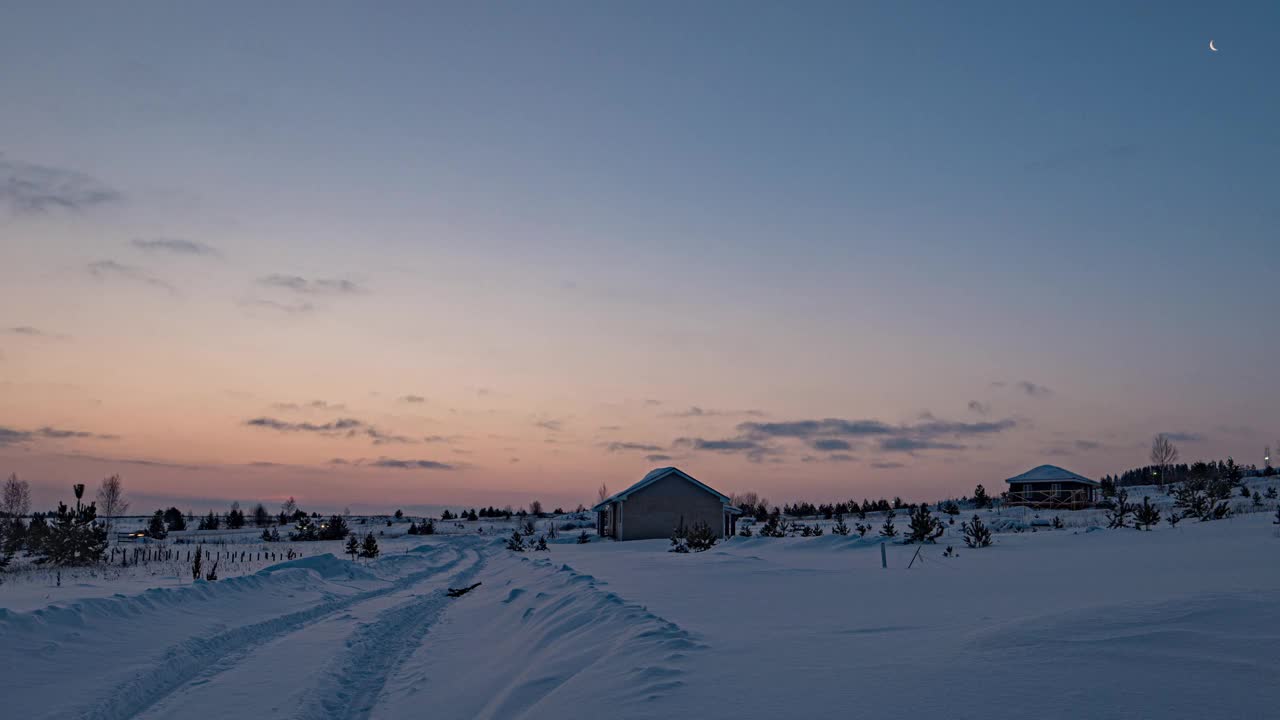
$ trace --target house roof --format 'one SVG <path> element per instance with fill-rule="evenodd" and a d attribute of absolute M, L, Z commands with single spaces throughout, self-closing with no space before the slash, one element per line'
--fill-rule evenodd
<path fill-rule="evenodd" d="M 740 513 L 739 509 L 729 505 L 729 498 L 675 467 L 664 467 L 654 469 L 648 473 L 638 482 L 620 492 L 614 494 L 602 501 L 591 509 L 598 512 L 613 503 L 625 500 L 632 494 L 669 475 L 674 475 L 717 497 L 731 512 L 736 511 Z"/>
<path fill-rule="evenodd" d="M 1019 475 L 1007 479 L 1006 483 L 1064 481 L 1082 483 L 1097 486 L 1098 482 L 1056 466 L 1050 465 L 1041 465 Z"/>

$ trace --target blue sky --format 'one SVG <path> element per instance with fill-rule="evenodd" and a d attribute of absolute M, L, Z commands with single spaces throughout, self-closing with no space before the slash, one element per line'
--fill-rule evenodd
<path fill-rule="evenodd" d="M 119 440 L 33 439 L 1 449 L 15 469 L 60 481 L 129 459 L 191 464 L 270 462 L 297 469 L 267 483 L 278 493 L 333 486 L 316 497 L 338 503 L 343 484 L 316 467 L 353 449 L 324 436 L 295 447 L 243 425 L 279 405 L 327 398 L 369 423 L 458 438 L 423 460 L 458 465 L 457 473 L 386 474 L 385 490 L 427 500 L 517 492 L 578 493 L 567 474 L 627 481 L 648 469 L 643 458 L 607 450 L 617 432 L 733 489 L 759 488 L 775 496 L 963 491 L 976 479 L 1006 477 L 1051 456 L 1086 474 L 1140 465 L 1150 433 L 1181 431 L 1198 438 L 1187 454 L 1253 456 L 1276 437 L 1274 271 L 1280 180 L 1280 7 L 1273 3 L 630 3 L 445 4 L 227 3 L 204 7 L 56 2 L 12 7 L 0 27 L 0 176 L 1 326 L 39 329 L 0 337 L 0 392 L 10 395 L 0 428 L 86 427 Z M 766 459 L 674 441 L 742 439 L 742 410 L 780 421 L 875 419 L 903 427 L 933 417 L 976 420 L 971 401 L 1016 429 L 904 455 L 868 444 L 841 461 L 788 446 Z M 269 276 L 345 281 L 353 291 L 265 282 Z M 73 196 L 42 204 L 31 180 Z M 1076 441 L 1104 446 L 1069 458 L 1056 453 Z M 431 400 L 409 413 L 391 401 L 410 394 Z M 210 252 L 182 252 L 155 239 L 192 242 Z M 82 360 L 91 351 L 109 355 L 112 371 Z M 1019 380 L 1051 391 L 1016 394 Z M 721 412 L 677 417 L 689 405 Z"/>

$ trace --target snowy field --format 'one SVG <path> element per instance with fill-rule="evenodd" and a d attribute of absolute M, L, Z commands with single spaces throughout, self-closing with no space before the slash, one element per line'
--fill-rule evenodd
<path fill-rule="evenodd" d="M 51 587 L 35 576 L 0 586 L 0 663 L 6 716 L 28 718 L 205 718 L 235 716 L 301 718 L 437 718 L 658 717 L 743 718 L 812 717 L 1265 718 L 1280 709 L 1280 526 L 1274 525 L 1275 500 L 1266 509 L 1215 522 L 1188 521 L 1147 531 L 1100 529 L 1099 512 L 1061 513 L 1067 528 L 1012 531 L 1037 519 L 1023 509 L 984 514 L 999 531 L 991 548 L 964 548 L 957 522 L 935 546 L 887 544 L 884 570 L 879 538 L 831 535 L 809 538 L 733 538 L 704 553 L 669 554 L 667 541 L 575 543 L 576 532 L 563 532 L 545 552 L 511 553 L 501 542 L 511 523 L 471 523 L 441 535 L 406 537 L 402 527 L 354 527 L 382 533 L 383 557 L 351 563 L 335 543 L 299 543 L 303 558 L 251 569 L 215 582 L 193 583 L 174 569 L 149 575 L 137 568 Z M 446 588 L 483 583 L 462 598 L 449 599 Z M 246 537 L 242 553 L 262 547 Z"/>

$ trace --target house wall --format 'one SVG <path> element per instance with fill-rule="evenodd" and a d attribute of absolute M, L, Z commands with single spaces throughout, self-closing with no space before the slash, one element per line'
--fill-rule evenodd
<path fill-rule="evenodd" d="M 674 528 L 683 520 L 687 528 L 699 521 L 706 522 L 717 537 L 724 537 L 724 513 L 722 500 L 713 495 L 676 476 L 667 476 L 630 495 L 622 504 L 621 540 L 664 538 L 670 537 Z"/>

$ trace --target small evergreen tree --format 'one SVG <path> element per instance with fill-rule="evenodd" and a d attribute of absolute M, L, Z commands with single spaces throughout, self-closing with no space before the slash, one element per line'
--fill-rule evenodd
<path fill-rule="evenodd" d="M 844 520 L 842 515 L 836 515 L 836 523 L 832 526 L 832 533 L 841 536 L 848 536 L 852 532 L 850 528 Z"/>
<path fill-rule="evenodd" d="M 1181 516 L 1175 511 L 1170 511 L 1166 519 L 1167 522 L 1171 528 L 1174 528 L 1181 519 Z"/>
<path fill-rule="evenodd" d="M 360 544 L 355 535 L 351 534 L 348 538 L 345 548 L 347 554 L 351 555 L 352 561 L 355 561 L 357 556 L 360 552 Z"/>
<path fill-rule="evenodd" d="M 1066 526 L 1060 516 L 1054 516 L 1051 521 L 1051 526 L 1055 529 L 1062 529 Z"/>
<path fill-rule="evenodd" d="M 435 534 L 434 520 L 428 518 L 423 525 L 419 527 L 419 534 L 424 535 L 431 535 Z"/>
<path fill-rule="evenodd" d="M 526 548 L 523 537 L 518 530 L 513 530 L 511 537 L 506 541 L 506 549 L 516 552 L 524 552 Z"/>
<path fill-rule="evenodd" d="M 916 543 L 933 543 L 944 533 L 944 526 L 937 518 L 933 517 L 926 503 L 922 503 L 910 514 L 908 532 L 903 541 L 909 544 Z"/>
<path fill-rule="evenodd" d="M 289 533 L 289 539 L 293 541 L 314 541 L 319 539 L 319 530 L 310 517 L 305 515 L 297 520 L 294 531 Z"/>
<path fill-rule="evenodd" d="M 360 557 L 371 559 L 378 557 L 380 553 L 380 549 L 377 541 L 372 533 L 368 533 L 365 537 L 359 552 Z M 352 538 L 354 541 L 354 534 Z"/>
<path fill-rule="evenodd" d="M 406 533 L 410 535 L 415 535 L 419 534 L 419 530 L 416 522 L 411 521 L 411 523 Z"/>
<path fill-rule="evenodd" d="M 77 503 L 74 511 L 60 502 L 53 524 L 49 529 L 41 549 L 47 560 L 59 566 L 90 564 L 100 561 L 108 545 L 108 532 L 105 526 L 96 521 L 96 508 L 94 503 L 84 506 L 80 502 L 83 492 L 83 484 L 76 484 Z"/>
<path fill-rule="evenodd" d="M 744 524 L 739 528 L 738 535 L 741 537 L 752 537 L 754 534 L 750 524 Z"/>
<path fill-rule="evenodd" d="M 540 535 L 533 549 L 535 551 L 549 551 L 549 547 L 546 541 L 545 536 Z"/>
<path fill-rule="evenodd" d="M 983 548 L 992 545 L 992 535 L 990 531 L 975 513 L 971 522 L 964 522 L 961 526 L 964 539 L 967 546 L 971 548 Z"/>
<path fill-rule="evenodd" d="M 881 528 L 879 533 L 882 537 L 891 538 L 897 536 L 898 532 L 895 527 L 893 521 L 895 514 L 894 510 L 890 510 L 886 514 L 884 523 Z"/>
<path fill-rule="evenodd" d="M 1134 515 L 1134 525 L 1135 529 L 1144 529 L 1149 531 L 1152 525 L 1157 524 L 1160 520 L 1161 514 L 1158 508 L 1152 505 L 1149 501 L 1149 497 L 1144 496 L 1142 505 L 1135 508 Z"/>
<path fill-rule="evenodd" d="M 164 518 L 164 512 L 161 510 L 156 510 L 149 522 L 147 531 L 147 535 L 152 538 L 162 540 L 166 538 L 168 533 Z"/>
<path fill-rule="evenodd" d="M 199 544 L 197 548 L 193 559 L 191 568 L 192 572 L 193 580 L 199 580 L 202 576 L 202 568 L 203 544 Z"/>
<path fill-rule="evenodd" d="M 586 544 L 590 543 L 590 536 L 584 529 L 577 538 L 577 544 Z"/>
<path fill-rule="evenodd" d="M 717 538 L 709 525 L 704 521 L 698 520 L 688 531 L 685 538 L 685 543 L 691 551 L 697 552 L 701 552 L 711 548 L 716 544 Z"/>
<path fill-rule="evenodd" d="M 986 508 L 991 506 L 991 501 L 983 485 L 979 484 L 975 487 L 973 498 L 974 507 L 979 509 Z"/>
<path fill-rule="evenodd" d="M 1122 488 L 1117 490 L 1112 508 L 1107 511 L 1105 515 L 1109 528 L 1115 529 L 1123 528 L 1128 526 L 1128 519 L 1137 507 L 1128 502 L 1128 491 Z"/>

